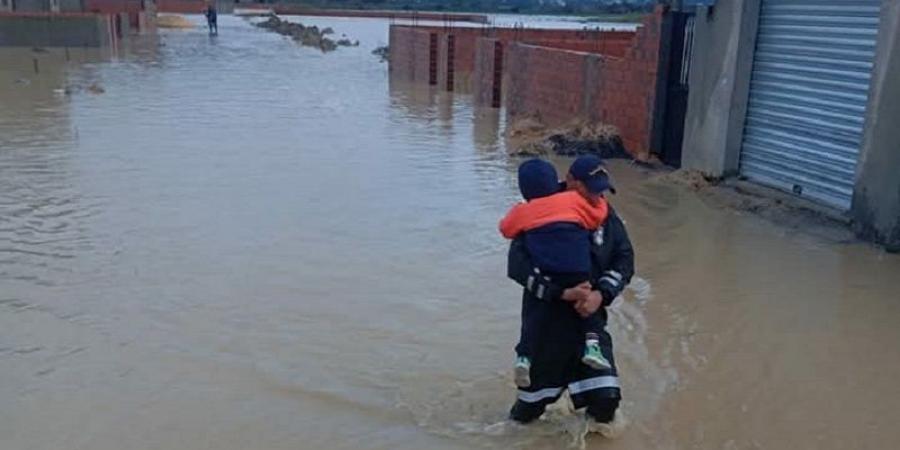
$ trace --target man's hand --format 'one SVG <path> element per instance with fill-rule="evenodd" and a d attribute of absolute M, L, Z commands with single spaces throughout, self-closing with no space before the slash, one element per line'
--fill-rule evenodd
<path fill-rule="evenodd" d="M 603 297 L 599 291 L 590 291 L 585 299 L 576 303 L 575 308 L 579 315 L 583 317 L 587 317 L 596 312 L 601 306 L 603 302 Z"/>
<path fill-rule="evenodd" d="M 584 302 L 588 297 L 591 292 L 591 284 L 588 282 L 584 282 L 574 287 L 564 290 L 561 297 L 563 301 L 578 303 Z"/>

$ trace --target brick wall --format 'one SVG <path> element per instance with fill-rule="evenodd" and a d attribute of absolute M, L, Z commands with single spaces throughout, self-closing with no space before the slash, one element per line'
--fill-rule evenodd
<path fill-rule="evenodd" d="M 199 14 L 203 12 L 206 6 L 206 0 L 157 0 L 157 12 L 190 14 Z"/>
<path fill-rule="evenodd" d="M 499 87 L 495 85 L 495 78 L 494 74 L 495 64 L 495 52 L 496 44 L 501 40 L 494 38 L 479 38 L 476 43 L 475 60 L 475 68 L 472 75 L 472 92 L 474 100 L 474 104 L 480 106 L 492 106 L 494 103 L 494 89 Z M 501 83 L 500 89 L 504 88 Z"/>
<path fill-rule="evenodd" d="M 524 115 L 537 114 L 549 125 L 556 125 L 579 117 L 611 124 L 619 128 L 626 149 L 639 159 L 646 159 L 651 151 L 660 45 L 660 32 L 665 8 L 661 6 L 645 17 L 637 31 L 552 30 L 430 27 L 395 25 L 390 29 L 391 73 L 396 79 L 435 84 L 442 90 L 448 90 L 448 68 L 453 66 L 453 91 L 470 87 L 478 106 L 492 106 L 499 89 L 511 119 Z M 502 47 L 502 77 L 496 76 L 496 43 Z M 448 62 L 449 35 L 454 41 L 454 59 Z M 436 36 L 436 51 L 430 52 L 430 38 Z"/>
<path fill-rule="evenodd" d="M 527 115 L 539 115 L 547 125 L 556 125 L 586 114 L 582 100 L 593 92 L 585 73 L 590 64 L 589 60 L 601 60 L 600 55 L 513 43 L 506 50 L 505 59 L 508 83 L 506 105 L 511 118 Z"/>
<path fill-rule="evenodd" d="M 544 40 L 538 39 L 522 41 L 524 43 L 532 45 L 576 51 L 601 54 L 618 57 L 624 57 L 627 51 L 631 46 L 634 36 L 633 32 L 625 39 L 605 39 L 589 40 L 567 39 L 551 39 Z"/>
<path fill-rule="evenodd" d="M 429 83 L 430 79 L 430 41 L 431 33 L 427 30 L 418 29 L 409 27 L 392 27 L 389 39 L 390 53 L 389 68 L 392 78 L 403 81 Z"/>
<path fill-rule="evenodd" d="M 589 112 L 589 118 L 616 125 L 620 130 L 625 147 L 637 157 L 645 160 L 650 152 L 655 114 L 660 51 L 660 34 L 663 21 L 664 8 L 660 6 L 655 10 L 654 14 L 647 16 L 638 32 L 633 44 L 622 58 L 611 59 L 600 74 L 601 79 L 598 85 L 598 100 L 594 101 Z"/>
<path fill-rule="evenodd" d="M 658 7 L 655 13 L 646 17 L 630 45 L 620 57 L 567 50 L 512 42 L 506 51 L 505 60 L 507 77 L 506 100 L 507 112 L 512 120 L 525 115 L 538 115 L 547 125 L 554 126 L 578 117 L 614 125 L 619 128 L 625 148 L 638 159 L 645 159 L 650 155 L 657 87 L 657 75 L 659 59 L 659 36 L 664 8 Z"/>
<path fill-rule="evenodd" d="M 107 13 L 117 13 L 122 12 L 137 13 L 143 10 L 141 0 L 84 0 L 84 8 L 86 12 Z"/>
<path fill-rule="evenodd" d="M 476 64 L 477 40 L 486 37 L 500 40 L 505 45 L 517 41 L 557 48 L 600 53 L 616 56 L 622 56 L 636 35 L 634 31 L 560 30 L 501 28 L 448 27 L 395 25 L 390 28 L 392 52 L 395 44 L 406 45 L 403 39 L 428 38 L 425 34 L 411 34 L 409 30 L 423 31 L 438 36 L 438 85 L 445 89 L 448 64 L 447 59 L 447 42 L 450 35 L 454 37 L 454 57 L 452 66 L 454 70 L 454 91 L 469 91 L 475 89 L 475 85 L 471 83 Z"/>
<path fill-rule="evenodd" d="M 382 10 L 356 10 L 334 9 L 318 9 L 296 4 L 286 3 L 238 3 L 237 8 L 248 9 L 273 10 L 276 14 L 283 15 L 342 17 L 404 19 L 417 21 L 456 22 L 488 23 L 488 16 L 482 14 L 468 13 L 447 13 L 412 11 Z"/>

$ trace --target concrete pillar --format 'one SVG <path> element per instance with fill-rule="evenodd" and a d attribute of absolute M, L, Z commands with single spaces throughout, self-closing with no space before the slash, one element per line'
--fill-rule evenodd
<path fill-rule="evenodd" d="M 864 238 L 883 244 L 889 251 L 900 252 L 900 100 L 900 21 L 900 0 L 883 0 L 875 66 L 871 88 L 853 202 L 851 211 L 856 231 Z"/>
<path fill-rule="evenodd" d="M 694 44 L 689 83 L 690 91 L 685 123 L 682 162 L 684 168 L 698 170 L 710 176 L 720 177 L 738 173 L 740 150 L 747 107 L 753 58 L 758 27 L 761 0 L 719 0 L 714 7 L 698 7 L 695 25 Z"/>

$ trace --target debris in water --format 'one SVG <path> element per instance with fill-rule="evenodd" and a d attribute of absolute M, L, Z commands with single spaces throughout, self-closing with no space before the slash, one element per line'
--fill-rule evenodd
<path fill-rule="evenodd" d="M 709 187 L 718 185 L 722 180 L 721 178 L 713 177 L 696 170 L 679 170 L 663 176 L 666 181 L 686 186 L 695 191 L 699 191 Z"/>
<path fill-rule="evenodd" d="M 338 46 L 359 46 L 359 41 L 351 41 L 348 39 L 341 39 L 337 41 Z"/>
<path fill-rule="evenodd" d="M 357 40 L 356 44 L 347 39 L 342 39 L 336 42 L 326 36 L 335 33 L 331 28 L 326 28 L 321 30 L 316 26 L 305 26 L 302 24 L 281 20 L 278 16 L 273 14 L 265 21 L 256 24 L 256 26 L 270 30 L 285 36 L 289 36 L 304 46 L 314 47 L 318 48 L 323 52 L 328 52 L 336 50 L 339 46 L 352 46 L 359 45 Z"/>
<path fill-rule="evenodd" d="M 385 62 L 389 60 L 390 51 L 388 46 L 381 46 L 374 49 L 371 53 L 374 55 L 379 57 L 381 62 Z"/>
<path fill-rule="evenodd" d="M 717 209 L 728 209 L 753 214 L 786 228 L 802 231 L 836 243 L 855 242 L 856 238 L 843 217 L 827 209 L 791 196 L 737 179 L 725 180 L 721 178 L 707 175 L 699 171 L 682 169 L 657 176 L 655 182 L 667 186 L 675 184 L 683 186 L 696 193 L 700 199 Z"/>
<path fill-rule="evenodd" d="M 105 89 L 96 83 L 92 83 L 86 90 L 94 94 L 100 94 L 105 93 Z"/>
<path fill-rule="evenodd" d="M 566 156 L 572 156 L 584 154 L 596 154 L 604 158 L 621 158 L 632 159 L 625 150 L 617 128 L 611 125 L 588 121 L 583 119 L 576 119 L 556 128 L 547 128 L 538 116 L 528 116 L 514 122 L 506 133 L 511 154 L 532 156 L 545 155 L 553 153 Z"/>
<path fill-rule="evenodd" d="M 24 78 L 18 78 L 20 79 L 16 79 L 15 82 L 17 84 L 26 85 L 30 85 L 31 83 L 32 82 L 28 79 Z"/>

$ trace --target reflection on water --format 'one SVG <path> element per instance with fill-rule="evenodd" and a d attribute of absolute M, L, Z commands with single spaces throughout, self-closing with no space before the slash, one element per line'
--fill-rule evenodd
<path fill-rule="evenodd" d="M 326 55 L 224 15 L 217 39 L 200 30 L 164 31 L 158 41 L 139 40 L 118 55 L 42 62 L 40 74 L 29 74 L 32 50 L 0 53 L 0 405 L 0 432 L 6 448 L 146 449 L 343 448 L 558 448 L 570 442 L 575 418 L 560 409 L 535 427 L 515 427 L 503 422 L 513 390 L 507 374 L 518 325 L 517 288 L 504 278 L 506 243 L 496 234 L 496 220 L 516 200 L 515 161 L 504 154 L 503 113 L 473 108 L 470 97 L 392 82 L 370 50 L 386 42 L 388 21 L 312 18 L 363 44 Z M 893 374 L 898 373 L 899 261 L 862 245 L 838 245 L 733 212 L 710 208 L 694 196 L 624 164 L 612 164 L 621 193 L 612 201 L 626 220 L 638 251 L 638 277 L 611 315 L 632 427 L 620 441 L 587 440 L 590 448 L 810 448 L 891 448 L 900 438 L 894 424 L 900 397 Z M 97 83 L 104 93 L 63 89 Z"/>

